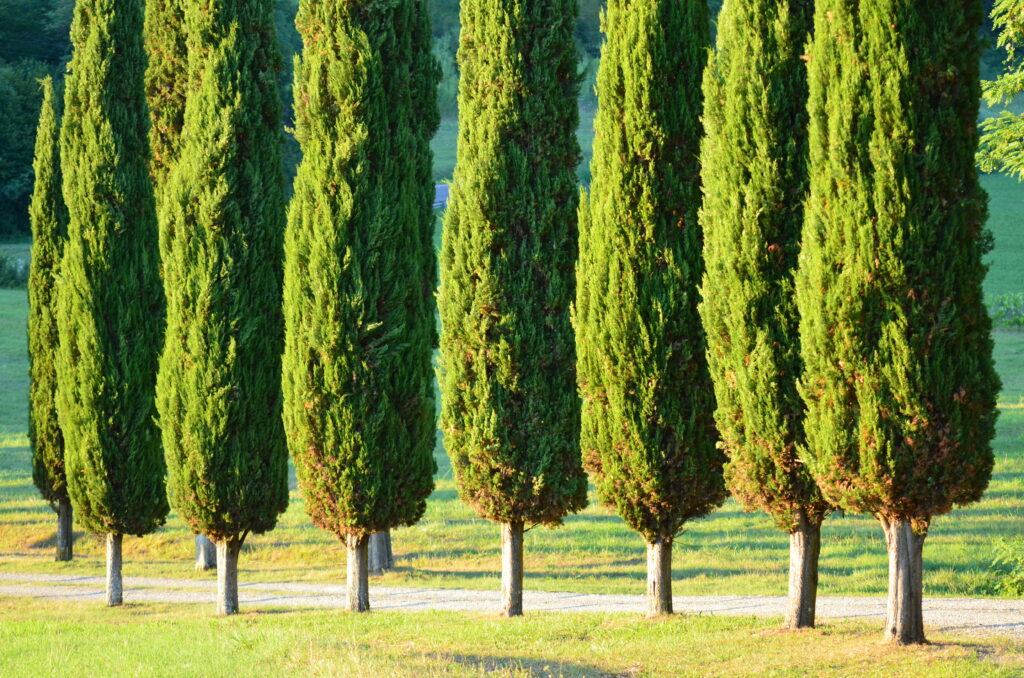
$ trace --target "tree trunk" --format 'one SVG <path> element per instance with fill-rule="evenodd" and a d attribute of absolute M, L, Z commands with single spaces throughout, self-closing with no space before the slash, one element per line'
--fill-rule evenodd
<path fill-rule="evenodd" d="M 672 539 L 659 538 L 654 542 L 647 544 L 647 587 L 648 617 L 654 617 L 661 615 L 669 615 L 673 613 L 672 592 Z"/>
<path fill-rule="evenodd" d="M 106 545 L 107 549 L 106 560 L 106 601 L 108 606 L 118 606 L 123 604 L 122 565 L 122 534 L 106 534 Z"/>
<path fill-rule="evenodd" d="M 349 534 L 346 538 L 347 554 L 347 609 L 352 612 L 366 612 L 370 611 L 368 567 L 369 536 L 357 537 Z"/>
<path fill-rule="evenodd" d="M 789 604 L 789 610 L 784 625 L 790 629 L 814 628 L 815 623 L 821 524 L 809 521 L 805 510 L 798 510 L 796 528 L 790 535 Z"/>
<path fill-rule="evenodd" d="M 521 521 L 501 525 L 502 547 L 502 587 L 501 594 L 502 604 L 501 615 L 508 617 L 522 616 L 523 612 L 522 598 L 523 594 L 523 547 L 524 525 Z"/>
<path fill-rule="evenodd" d="M 203 534 L 197 534 L 195 537 L 195 548 L 196 554 L 195 571 L 207 571 L 216 569 L 217 563 L 217 550 L 215 545 Z"/>
<path fill-rule="evenodd" d="M 386 530 L 371 535 L 369 539 L 369 563 L 368 567 L 370 572 L 376 574 L 380 574 L 386 571 L 394 568 L 394 564 L 391 539 L 390 530 Z"/>
<path fill-rule="evenodd" d="M 64 562 L 71 561 L 73 556 L 73 523 L 72 519 L 73 511 L 69 499 L 64 498 L 59 500 L 57 507 L 58 518 L 57 523 L 56 546 L 56 555 L 55 560 L 59 562 Z"/>
<path fill-rule="evenodd" d="M 889 560 L 889 578 L 888 601 L 885 635 L 886 641 L 897 645 L 926 644 L 923 620 L 923 544 L 927 534 L 917 534 L 910 519 L 882 517 L 881 522 L 885 531 Z"/>
<path fill-rule="evenodd" d="M 242 540 L 237 537 L 233 537 L 216 542 L 217 568 L 217 580 L 218 584 L 217 599 L 217 615 L 231 615 L 239 613 L 238 584 L 238 561 Z"/>

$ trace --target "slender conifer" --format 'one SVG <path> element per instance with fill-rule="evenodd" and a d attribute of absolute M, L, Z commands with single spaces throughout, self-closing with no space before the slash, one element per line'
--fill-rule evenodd
<path fill-rule="evenodd" d="M 587 481 L 579 457 L 579 404 L 575 388 L 575 355 L 569 308 L 575 293 L 574 271 L 577 249 L 577 95 L 576 56 L 573 34 L 576 15 L 576 0 L 462 0 L 461 22 L 458 156 L 442 240 L 440 289 L 442 428 L 462 498 L 484 517 L 503 525 L 503 613 L 510 616 L 522 613 L 522 539 L 525 526 L 536 524 L 556 525 L 586 504 Z"/>
<path fill-rule="evenodd" d="M 281 298 L 284 215 L 280 137 L 280 106 L 276 84 L 280 58 L 272 19 L 273 0 L 215 0 L 185 5 L 189 88 L 178 157 L 173 161 L 161 199 L 161 246 L 167 305 L 167 330 L 157 386 L 157 401 L 169 471 L 169 492 L 173 506 L 195 531 L 211 536 L 218 549 L 218 613 L 237 613 L 237 557 L 247 534 L 270 531 L 288 503 L 287 454 L 281 417 L 281 354 L 284 342 Z"/>
<path fill-rule="evenodd" d="M 715 448 L 714 399 L 705 356 L 705 341 L 697 310 L 701 264 L 701 236 L 697 218 L 700 196 L 698 153 L 701 134 L 701 74 L 707 58 L 708 10 L 704 0 L 610 0 L 601 24 L 606 37 L 597 78 L 598 107 L 589 197 L 585 196 L 580 209 L 580 249 L 575 316 L 579 386 L 583 401 L 581 442 L 584 459 L 601 495 L 648 544 L 648 611 L 651 616 L 672 613 L 671 578 L 672 542 L 686 521 L 706 515 L 725 500 L 722 453 Z"/>
<path fill-rule="evenodd" d="M 748 510 L 763 509 L 790 535 L 789 611 L 785 622 L 789 628 L 814 627 L 821 525 L 829 508 L 797 453 L 802 439 L 803 405 L 796 387 L 801 368 L 796 303 L 793 290 L 807 188 L 807 76 L 802 56 L 814 17 L 812 0 L 726 0 L 719 16 L 716 49 L 704 77 L 706 136 L 702 145 L 701 161 L 705 196 L 701 215 L 706 269 L 701 312 L 708 339 L 708 355 L 717 401 L 716 419 L 728 460 L 725 471 L 728 487 Z"/>
<path fill-rule="evenodd" d="M 922 613 L 922 547 L 932 518 L 980 498 L 990 478 L 998 380 L 993 365 L 989 318 L 983 301 L 986 201 L 974 163 L 978 131 L 981 0 L 957 0 L 948 2 L 817 0 L 809 58 L 810 192 L 796 287 L 804 372 L 799 384 L 806 407 L 804 459 L 825 497 L 846 510 L 876 515 L 885 530 L 889 552 L 889 604 L 885 637 L 898 644 L 925 642 Z"/>
<path fill-rule="evenodd" d="M 29 214 L 32 232 L 32 245 L 28 286 L 29 309 L 28 324 L 29 372 L 29 438 L 32 449 L 33 480 L 45 500 L 49 502 L 57 514 L 56 561 L 70 561 L 73 553 L 72 510 L 65 475 L 64 442 L 57 415 L 57 367 L 59 339 L 55 311 L 58 265 L 67 235 L 67 213 L 62 195 L 59 141 L 59 119 L 52 78 L 48 77 L 42 81 L 43 99 L 35 145 L 34 169 L 35 181 Z"/>
<path fill-rule="evenodd" d="M 150 113 L 150 167 L 157 207 L 159 213 L 162 194 L 165 190 L 170 169 L 181 147 L 181 137 L 187 93 L 187 51 L 183 4 L 181 0 L 146 0 L 145 41 L 148 58 L 146 74 L 146 90 Z M 195 569 L 202 571 L 215 569 L 216 556 L 215 547 L 205 535 L 197 534 L 195 538 L 196 554 Z"/>
<path fill-rule="evenodd" d="M 144 8 L 142 0 L 78 0 L 71 29 L 72 57 L 66 82 L 60 149 L 64 196 L 69 215 L 68 238 L 62 258 L 57 293 L 57 318 L 60 341 L 58 368 L 58 414 L 65 441 L 65 462 L 69 493 L 78 521 L 90 530 L 107 536 L 107 604 L 121 604 L 121 536 L 147 534 L 163 524 L 168 511 L 164 482 L 165 465 L 155 421 L 154 388 L 160 339 L 163 332 L 157 232 L 152 191 L 148 175 L 147 111 L 144 88 L 145 55 L 142 38 Z"/>
<path fill-rule="evenodd" d="M 295 69 L 296 134 L 304 154 L 295 181 L 286 237 L 285 291 L 284 422 L 307 509 L 315 524 L 337 535 L 348 547 L 348 609 L 368 611 L 368 541 L 372 533 L 415 523 L 423 514 L 433 483 L 436 422 L 432 365 L 436 328 L 433 294 L 436 277 L 430 138 L 437 126 L 436 87 L 438 72 L 431 53 L 429 18 L 424 0 L 405 0 L 367 5 L 357 0 L 301 0 L 296 24 L 305 44 Z"/>

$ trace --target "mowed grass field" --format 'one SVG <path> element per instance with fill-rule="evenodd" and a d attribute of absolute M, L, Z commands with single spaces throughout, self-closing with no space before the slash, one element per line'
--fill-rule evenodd
<path fill-rule="evenodd" d="M 995 331 L 998 366 L 1004 382 L 996 447 L 997 465 L 984 501 L 936 519 L 925 547 L 925 587 L 927 596 L 997 596 L 1000 570 L 992 566 L 995 540 L 1024 533 L 1024 333 L 1008 330 Z M 26 435 L 27 361 L 25 351 L 26 294 L 18 290 L 0 290 L 0 570 L 98 574 L 103 571 L 102 546 L 96 537 L 79 533 L 72 564 L 53 563 L 55 516 L 33 487 Z M 397 569 L 373 580 L 374 585 L 494 589 L 499 587 L 499 535 L 497 526 L 480 519 L 458 499 L 455 481 L 442 444 L 436 450 L 439 471 L 425 517 L 416 526 L 394 530 Z M 674 586 L 676 594 L 784 594 L 787 585 L 788 541 L 762 513 L 745 513 L 732 499 L 710 517 L 690 524 L 675 544 Z M 526 536 L 526 587 L 541 590 L 618 593 L 643 593 L 646 565 L 642 541 L 591 494 L 591 506 L 556 529 L 534 528 Z M 332 536 L 310 524 L 294 481 L 290 506 L 273 532 L 248 538 L 240 563 L 242 581 L 274 580 L 337 581 L 344 577 L 344 550 Z M 885 593 L 887 564 L 882 531 L 871 517 L 836 514 L 824 526 L 821 560 L 821 591 L 824 595 Z M 1024 211 L 1024 188 L 1009 178 L 993 176 L 983 180 L 991 196 L 991 225 L 996 237 L 987 295 L 1024 290 L 1024 233 L 1019 220 Z M 214 576 L 192 572 L 192 535 L 174 513 L 163 528 L 151 536 L 125 539 L 125 575 L 203 578 Z"/>
<path fill-rule="evenodd" d="M 110 610 L 91 604 L 0 599 L 0 676 L 33 678 L 102 675 L 106 678 L 168 677 L 333 676 L 348 678 L 390 678 L 506 676 L 511 677 L 620 677 L 650 676 L 736 678 L 747 676 L 838 678 L 1013 678 L 1024 672 L 1024 644 L 1007 640 L 956 638 L 934 634 L 931 646 L 899 649 L 878 644 L 879 631 L 870 624 L 852 622 L 828 624 L 814 631 L 791 633 L 778 630 L 777 621 L 739 618 L 692 616 L 650 621 L 636 615 L 530 614 L 512 621 L 482 614 L 390 612 L 355 615 L 311 610 L 250 612 L 228 619 L 212 618 L 206 607 L 145 604 Z"/>

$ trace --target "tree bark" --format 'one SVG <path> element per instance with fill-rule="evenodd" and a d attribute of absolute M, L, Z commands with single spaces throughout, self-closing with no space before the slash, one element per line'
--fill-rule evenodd
<path fill-rule="evenodd" d="M 903 518 L 882 518 L 880 520 L 885 531 L 889 560 L 889 582 L 885 640 L 896 645 L 926 644 L 923 620 L 923 544 L 927 533 L 917 533 L 911 520 Z"/>
<path fill-rule="evenodd" d="M 523 612 L 523 546 L 524 526 L 523 522 L 514 522 L 501 525 L 502 549 L 502 583 L 501 596 L 502 604 L 501 615 L 507 617 L 521 616 Z"/>
<path fill-rule="evenodd" d="M 669 615 L 673 613 L 672 590 L 672 539 L 659 538 L 655 541 L 647 544 L 647 589 L 648 617 L 654 617 L 661 615 Z"/>
<path fill-rule="evenodd" d="M 58 501 L 57 508 L 58 519 L 57 523 L 56 546 L 56 553 L 55 560 L 59 562 L 64 562 L 71 561 L 73 557 L 73 511 L 69 499 L 63 498 Z"/>
<path fill-rule="evenodd" d="M 106 602 L 108 606 L 119 606 L 123 604 L 122 563 L 122 535 L 110 533 L 106 535 Z"/>
<path fill-rule="evenodd" d="M 238 584 L 238 561 L 242 540 L 237 537 L 233 537 L 216 541 L 217 569 L 217 580 L 218 584 L 217 599 L 217 615 L 231 615 L 239 613 Z"/>
<path fill-rule="evenodd" d="M 369 592 L 369 582 L 368 551 L 370 536 L 357 537 L 349 534 L 346 538 L 347 554 L 347 609 L 351 612 L 366 612 L 370 611 Z"/>
<path fill-rule="evenodd" d="M 390 530 L 386 530 L 371 535 L 369 539 L 369 563 L 368 567 L 370 572 L 376 574 L 381 574 L 386 571 L 394 568 L 394 563 L 391 539 Z"/>
<path fill-rule="evenodd" d="M 814 628 L 815 623 L 821 524 L 809 521 L 805 510 L 798 510 L 796 529 L 790 533 L 789 604 L 789 610 L 784 625 L 790 629 Z"/>
<path fill-rule="evenodd" d="M 215 545 L 203 534 L 197 534 L 195 537 L 195 548 L 196 554 L 195 571 L 204 571 L 215 570 L 217 566 L 217 550 Z"/>

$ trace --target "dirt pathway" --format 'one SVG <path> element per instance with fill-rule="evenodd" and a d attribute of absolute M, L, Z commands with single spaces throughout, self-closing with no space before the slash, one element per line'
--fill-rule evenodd
<path fill-rule="evenodd" d="M 944 598 L 924 600 L 925 620 L 929 630 L 958 633 L 1002 635 L 1024 640 L 1024 602 L 1015 600 Z M 499 592 L 450 589 L 421 589 L 371 586 L 371 604 L 376 611 L 448 610 L 487 613 L 498 609 Z M 283 582 L 240 584 L 239 598 L 242 606 L 279 608 L 336 608 L 344 605 L 344 586 Z M 102 601 L 104 594 L 104 580 L 100 577 L 0 572 L 0 596 Z M 642 613 L 645 609 L 644 596 L 560 593 L 525 591 L 524 606 L 528 612 L 601 612 Z M 214 604 L 216 582 L 157 578 L 125 577 L 125 602 L 156 602 Z M 754 596 L 674 597 L 675 610 L 680 613 L 783 617 L 786 607 L 786 597 Z M 818 601 L 818 617 L 825 619 L 885 619 L 885 599 L 878 597 L 821 597 Z"/>

